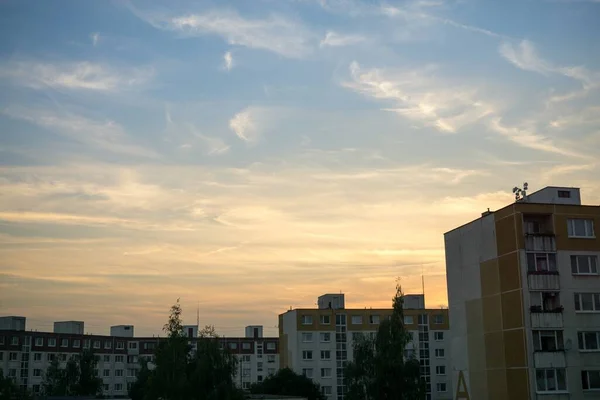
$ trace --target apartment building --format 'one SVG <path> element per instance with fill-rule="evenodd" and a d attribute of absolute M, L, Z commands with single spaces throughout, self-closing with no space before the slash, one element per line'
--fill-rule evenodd
<path fill-rule="evenodd" d="M 345 309 L 345 294 L 326 294 L 318 298 L 318 309 L 292 309 L 279 316 L 280 362 L 282 368 L 288 367 L 312 379 L 321 386 L 322 392 L 331 400 L 343 400 L 345 392 L 344 368 L 347 362 L 353 360 L 353 343 L 362 335 L 375 335 L 381 321 L 391 316 L 392 309 Z M 426 381 L 427 391 L 427 399 L 452 399 L 450 373 L 447 356 L 449 350 L 446 346 L 449 326 L 448 309 L 425 309 L 424 295 L 406 295 L 404 305 L 404 324 L 411 334 L 413 339 L 407 348 L 405 356 L 415 356 L 421 363 L 421 374 Z"/>
<path fill-rule="evenodd" d="M 39 393 L 45 373 L 52 360 L 57 359 L 64 366 L 69 359 L 79 354 L 85 349 L 91 349 L 99 358 L 96 372 L 98 377 L 102 378 L 104 395 L 115 397 L 126 397 L 129 388 L 136 379 L 140 358 L 153 361 L 154 352 L 162 338 L 156 337 L 135 337 L 133 325 L 122 325 L 110 327 L 111 335 L 91 335 L 83 334 L 83 321 L 66 321 L 55 324 L 55 332 L 26 331 L 25 317 L 0 317 L 0 326 L 9 329 L 0 329 L 0 370 L 7 376 L 14 378 L 20 386 L 27 388 L 35 393 Z M 262 337 L 262 326 L 246 327 L 246 337 L 219 338 L 220 347 L 229 349 L 239 360 L 239 371 L 234 378 L 239 387 L 247 389 L 252 383 L 262 381 L 267 375 L 275 373 L 279 367 L 279 341 L 277 337 Z M 199 339 L 197 326 L 186 325 L 184 329 L 189 338 L 193 351 Z"/>
<path fill-rule="evenodd" d="M 446 263 L 451 332 L 450 342 L 452 381 L 456 390 L 455 399 L 600 399 L 600 279 L 599 273 L 600 239 L 597 235 L 600 223 L 600 206 L 581 205 L 580 189 L 564 187 L 547 187 L 493 212 L 487 211 L 479 218 L 445 234 Z"/>

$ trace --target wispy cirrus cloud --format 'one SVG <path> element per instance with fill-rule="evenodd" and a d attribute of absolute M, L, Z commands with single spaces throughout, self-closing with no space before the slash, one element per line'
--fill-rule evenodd
<path fill-rule="evenodd" d="M 191 36 L 218 35 L 231 44 L 256 49 L 269 51 L 290 58 L 301 58 L 312 52 L 313 47 L 314 35 L 300 23 L 279 15 L 273 14 L 261 19 L 255 19 L 245 18 L 234 11 L 226 10 L 213 10 L 201 13 L 191 13 L 180 15 L 170 15 L 141 11 L 131 7 L 133 13 L 158 29 L 168 30 Z"/>
<path fill-rule="evenodd" d="M 229 122 L 229 126 L 232 131 L 241 139 L 247 142 L 254 142 L 259 139 L 260 134 L 251 108 L 248 108 L 234 115 Z"/>
<path fill-rule="evenodd" d="M 547 76 L 556 75 L 561 75 L 579 82 L 581 85 L 581 89 L 564 94 L 558 94 L 552 95 L 549 99 L 549 103 L 553 103 L 567 101 L 586 96 L 592 90 L 600 89 L 600 72 L 588 70 L 585 66 L 562 66 L 554 64 L 541 57 L 538 53 L 533 43 L 527 40 L 522 40 L 516 44 L 511 42 L 505 42 L 500 45 L 499 52 L 504 58 L 517 67 L 523 70 L 534 72 Z"/>
<path fill-rule="evenodd" d="M 100 39 L 100 34 L 97 32 L 92 32 L 94 33 L 90 34 L 90 38 L 94 47 L 99 43 Z"/>
<path fill-rule="evenodd" d="M 48 88 L 57 89 L 82 90 L 105 92 L 119 91 L 129 87 L 137 86 L 147 82 L 154 76 L 154 69 L 150 67 L 138 68 L 116 68 L 103 64 L 89 62 L 43 63 L 29 61 L 25 62 L 12 62 L 0 66 L 0 78 L 4 78 L 21 85 L 37 89 L 44 89 Z"/>
<path fill-rule="evenodd" d="M 365 37 L 361 35 L 351 34 L 343 34 L 337 33 L 333 31 L 328 31 L 325 36 L 320 43 L 320 47 L 335 47 L 353 45 L 367 41 Z"/>
<path fill-rule="evenodd" d="M 474 89 L 461 87 L 452 87 L 445 83 L 441 83 L 433 76 L 434 66 L 410 70 L 390 71 L 378 69 L 363 70 L 358 63 L 354 62 L 350 66 L 351 80 L 342 83 L 342 86 L 376 99 L 388 101 L 393 105 L 384 109 L 396 112 L 400 115 L 410 119 L 423 122 L 443 132 L 454 133 L 462 127 L 470 124 L 492 113 L 493 109 L 492 105 L 478 99 Z"/>
<path fill-rule="evenodd" d="M 157 158 L 158 154 L 153 151 L 128 142 L 127 134 L 122 126 L 112 120 L 96 121 L 79 115 L 66 113 L 58 113 L 48 110 L 12 106 L 0 111 L 0 113 L 14 119 L 26 121 L 45 128 L 50 129 L 60 135 L 95 149 L 141 157 Z"/>

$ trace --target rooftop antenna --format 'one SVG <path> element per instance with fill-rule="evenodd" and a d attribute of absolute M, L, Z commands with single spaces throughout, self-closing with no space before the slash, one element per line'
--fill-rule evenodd
<path fill-rule="evenodd" d="M 516 202 L 525 200 L 527 195 L 528 186 L 528 182 L 524 182 L 522 186 L 524 187 L 520 188 L 516 186 L 515 186 L 512 191 L 515 196 L 515 200 Z"/>

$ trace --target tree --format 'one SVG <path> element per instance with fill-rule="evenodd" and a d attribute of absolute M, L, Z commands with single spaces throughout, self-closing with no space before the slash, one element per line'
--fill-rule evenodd
<path fill-rule="evenodd" d="M 181 319 L 182 311 L 178 300 L 171 308 L 169 319 L 163 330 L 167 333 L 167 338 L 160 342 L 155 354 L 154 368 L 143 362 L 139 373 L 137 382 L 131 387 L 129 394 L 132 400 L 239 400 L 243 400 L 243 392 L 236 388 L 233 382 L 233 377 L 237 364 L 237 358 L 226 349 L 220 349 L 218 339 L 214 327 L 206 326 L 201 333 L 201 337 L 196 339 L 196 348 L 194 352 L 189 343 L 190 339 L 185 336 Z"/>
<path fill-rule="evenodd" d="M 395 295 L 393 299 L 393 309 L 390 319 L 382 321 L 375 337 L 364 337 L 355 343 L 354 350 L 354 360 L 348 363 L 345 369 L 345 374 L 348 392 L 346 396 L 347 400 L 420 400 L 425 398 L 425 386 L 420 377 L 419 361 L 412 357 L 406 360 L 404 356 L 406 347 L 410 340 L 410 335 L 404 327 L 403 298 L 401 287 L 397 285 Z"/>
<path fill-rule="evenodd" d="M 55 357 L 46 371 L 42 385 L 45 396 L 79 396 L 100 395 L 102 392 L 102 380 L 96 376 L 95 370 L 99 359 L 89 350 L 84 350 L 81 354 L 70 359 L 66 364 L 64 368 L 60 368 L 60 364 Z"/>
<path fill-rule="evenodd" d="M 28 390 L 24 388 L 20 388 L 16 381 L 10 377 L 4 377 L 2 369 L 0 369 L 0 400 L 29 400 L 32 398 L 31 394 Z"/>
<path fill-rule="evenodd" d="M 261 382 L 252 385 L 250 391 L 254 394 L 268 394 L 279 395 L 298 396 L 305 397 L 309 400 L 326 400 L 326 397 L 321 393 L 320 386 L 304 375 L 300 375 L 288 368 L 284 368 L 279 370 L 276 374 L 268 376 Z"/>

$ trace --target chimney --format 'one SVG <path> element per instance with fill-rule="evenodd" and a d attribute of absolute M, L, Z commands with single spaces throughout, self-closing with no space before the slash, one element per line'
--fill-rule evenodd
<path fill-rule="evenodd" d="M 484 217 L 493 213 L 494 212 L 490 211 L 489 207 L 486 212 L 485 210 L 481 215 L 483 217 Z"/>

